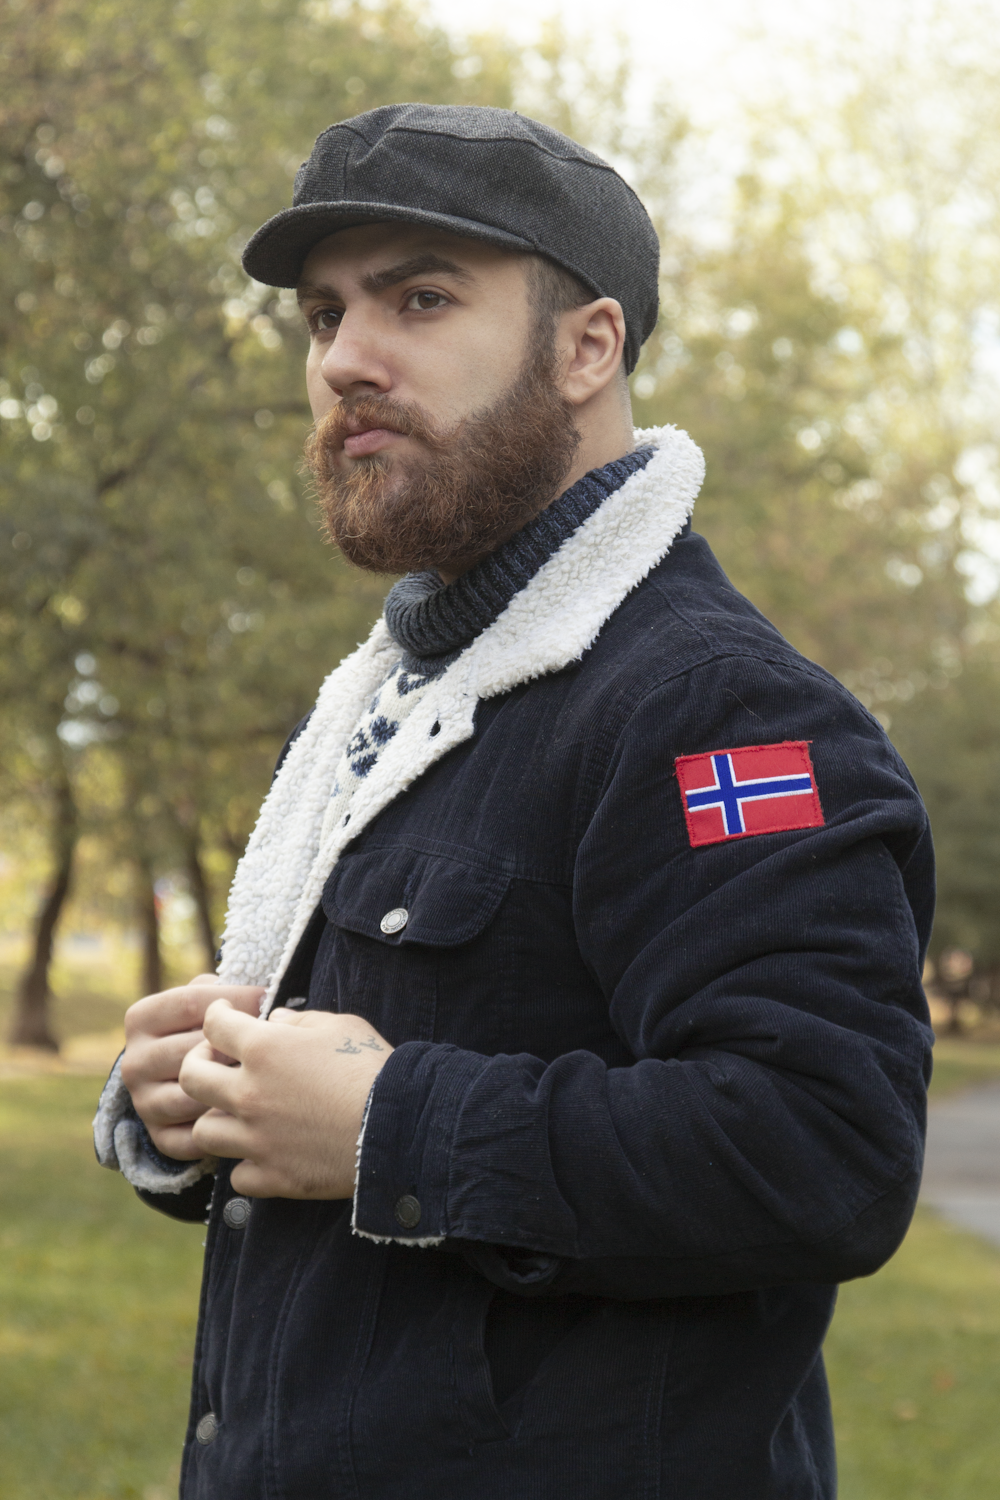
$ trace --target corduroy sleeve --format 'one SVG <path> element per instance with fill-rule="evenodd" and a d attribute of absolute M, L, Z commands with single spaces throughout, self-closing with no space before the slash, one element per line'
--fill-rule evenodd
<path fill-rule="evenodd" d="M 527 1055 L 484 1056 L 428 1042 L 407 1042 L 394 1051 L 373 1089 L 359 1162 L 355 1227 L 378 1238 L 458 1240 L 485 1274 L 516 1291 L 574 1291 L 625 1297 L 721 1293 L 791 1281 L 835 1281 L 872 1272 L 896 1249 L 912 1214 L 920 1175 L 931 1036 L 920 979 L 934 896 L 930 839 L 921 799 L 877 723 L 825 674 L 792 664 L 737 656 L 705 665 L 653 690 L 632 714 L 618 741 L 575 862 L 574 909 L 579 950 L 607 996 L 612 1023 L 636 1061 L 613 1069 L 587 1050 L 571 1051 L 547 1063 Z M 676 768 L 678 757 L 790 742 L 809 745 L 823 823 L 770 832 L 692 842 Z"/>

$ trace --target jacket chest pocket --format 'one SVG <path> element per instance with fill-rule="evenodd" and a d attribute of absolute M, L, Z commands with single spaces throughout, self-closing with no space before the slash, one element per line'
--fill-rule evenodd
<path fill-rule="evenodd" d="M 333 1002 L 328 1007 L 365 1016 L 394 1046 L 406 1040 L 461 1040 L 453 1035 L 438 1036 L 440 988 L 444 982 L 451 993 L 462 972 L 482 972 L 490 930 L 510 885 L 510 877 L 450 856 L 428 854 L 406 847 L 362 850 L 342 857 L 327 882 L 321 902 L 328 923 L 314 970 L 314 978 Z M 310 987 L 310 1004 L 323 1003 Z"/>

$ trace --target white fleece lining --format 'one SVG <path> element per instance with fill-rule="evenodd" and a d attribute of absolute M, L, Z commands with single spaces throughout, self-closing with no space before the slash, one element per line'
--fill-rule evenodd
<path fill-rule="evenodd" d="M 131 1098 L 121 1075 L 121 1060 L 119 1056 L 103 1089 L 93 1123 L 95 1149 L 100 1164 L 112 1170 L 119 1170 L 133 1186 L 154 1193 L 180 1193 L 216 1169 L 216 1158 L 206 1158 L 191 1162 L 182 1172 L 168 1172 L 156 1164 L 146 1153 L 140 1127 L 131 1114 Z"/>

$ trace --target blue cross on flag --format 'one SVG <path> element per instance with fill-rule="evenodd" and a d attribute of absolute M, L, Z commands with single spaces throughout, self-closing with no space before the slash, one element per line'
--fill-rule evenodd
<path fill-rule="evenodd" d="M 706 752 L 678 757 L 675 763 L 690 841 L 693 847 L 751 835 L 822 826 L 824 821 L 807 741 Z"/>

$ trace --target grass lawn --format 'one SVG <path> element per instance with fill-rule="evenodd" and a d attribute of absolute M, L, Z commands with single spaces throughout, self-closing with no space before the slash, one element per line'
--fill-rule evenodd
<path fill-rule="evenodd" d="M 907 1239 L 895 1258 L 877 1276 L 844 1285 L 826 1348 L 837 1434 L 842 1500 L 985 1500 L 1000 1493 L 1000 1426 L 995 1419 L 1000 1392 L 1000 1252 L 942 1222 L 929 1211 L 919 1210 Z"/>
<path fill-rule="evenodd" d="M 0 1491 L 1 1500 L 165 1500 L 175 1495 L 197 1300 L 203 1231 L 146 1210 L 118 1177 L 96 1167 L 88 1130 L 100 1081 L 81 1077 L 8 1078 L 0 1084 Z M 982 1500 L 1000 1492 L 1000 1425 L 994 1416 L 1000 1399 L 1000 1253 L 921 1211 L 899 1255 L 875 1277 L 845 1286 L 826 1348 L 838 1426 L 842 1500 Z M 934 1088 L 938 1094 L 1000 1073 L 1000 1047 L 948 1041 L 941 1044 Z"/>
<path fill-rule="evenodd" d="M 984 1042 L 979 1040 L 944 1037 L 938 1040 L 934 1048 L 934 1065 L 931 1092 L 931 1099 L 940 1099 L 949 1093 L 1000 1077 L 1000 1044 L 995 1041 Z"/>
<path fill-rule="evenodd" d="M 92 1078 L 9 1078 L 0 1083 L 0 1491 L 3 1500 L 162 1500 L 176 1494 L 180 1445 L 184 1429 L 204 1228 L 173 1222 L 143 1206 L 120 1177 L 97 1167 L 88 1129 L 100 1083 Z"/>

